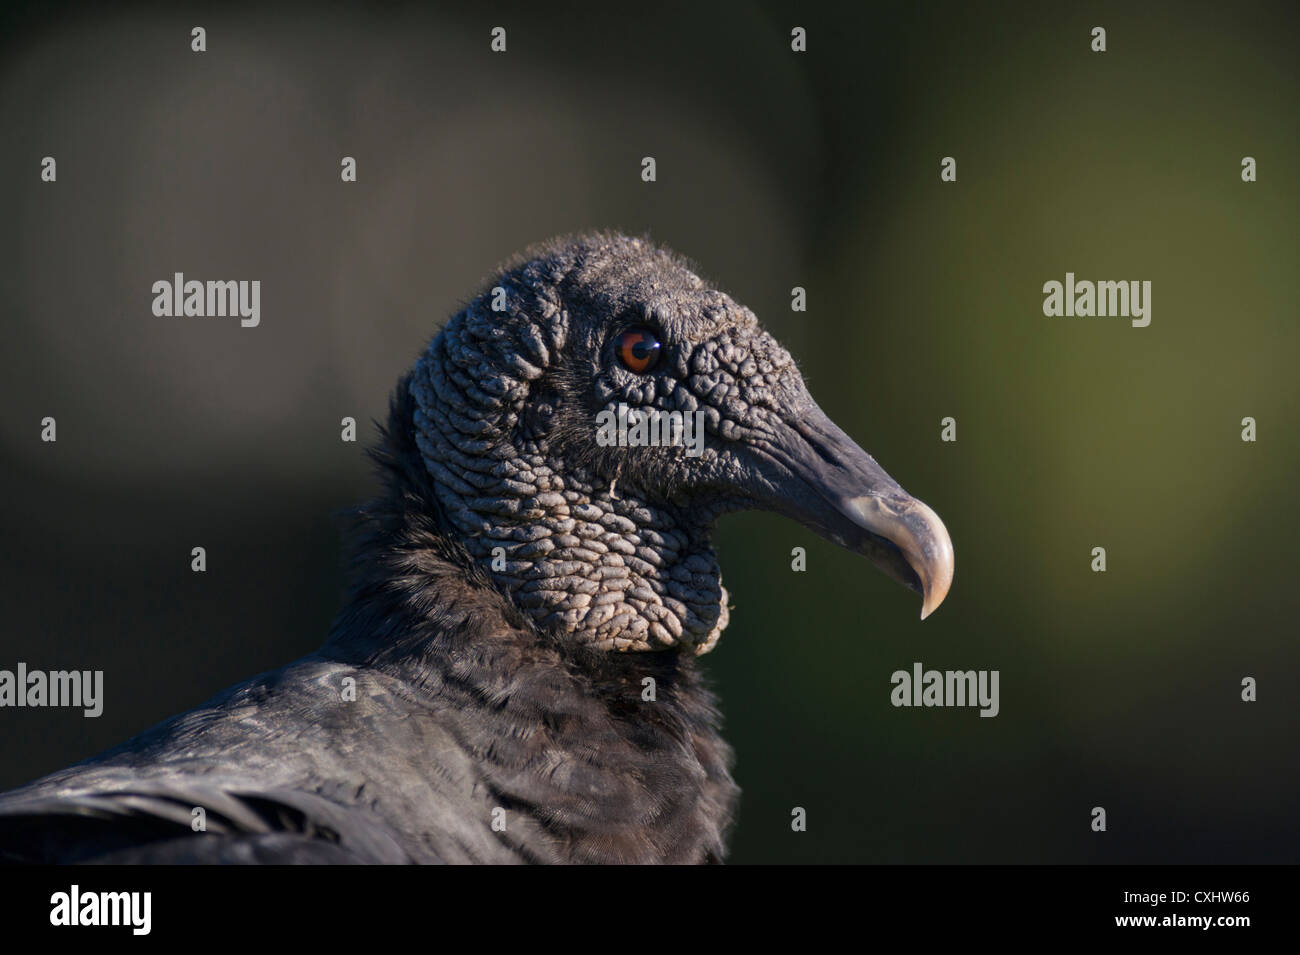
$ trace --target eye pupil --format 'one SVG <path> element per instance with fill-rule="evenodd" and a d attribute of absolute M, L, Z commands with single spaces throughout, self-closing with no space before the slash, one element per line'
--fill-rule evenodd
<path fill-rule="evenodd" d="M 620 333 L 615 342 L 615 351 L 620 362 L 628 369 L 638 374 L 644 374 L 651 370 L 658 360 L 662 346 L 660 341 L 654 333 L 645 328 L 633 328 Z"/>

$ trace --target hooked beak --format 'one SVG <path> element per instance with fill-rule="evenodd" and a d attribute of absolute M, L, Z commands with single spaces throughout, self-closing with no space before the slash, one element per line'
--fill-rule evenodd
<path fill-rule="evenodd" d="M 763 483 L 769 491 L 765 505 L 798 521 L 826 538 L 870 559 L 887 575 L 923 595 L 921 619 L 925 619 L 942 603 L 951 585 L 954 571 L 954 549 L 943 522 L 932 509 L 909 494 L 814 404 L 808 412 L 777 424 L 774 442 L 763 444 L 764 456 L 778 464 L 775 474 L 768 470 Z"/>

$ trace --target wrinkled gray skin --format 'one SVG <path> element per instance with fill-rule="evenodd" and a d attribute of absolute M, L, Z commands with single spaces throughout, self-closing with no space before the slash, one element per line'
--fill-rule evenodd
<path fill-rule="evenodd" d="M 815 407 L 790 357 L 741 305 L 706 285 L 675 256 L 636 239 L 601 234 L 550 243 L 513 262 L 437 336 L 395 393 L 384 439 L 376 453 L 385 490 L 356 514 L 355 582 L 325 646 L 316 654 L 240 685 L 98 757 L 0 797 L 0 859 L 18 861 L 199 862 L 681 862 L 721 860 L 737 794 L 713 699 L 696 670 L 694 657 L 714 647 L 728 620 L 727 598 L 708 531 L 720 513 L 753 506 L 779 510 L 873 559 L 896 578 L 941 600 L 951 574 L 951 547 L 932 513 L 910 498 Z M 601 448 L 596 441 L 596 414 L 619 405 L 705 414 L 704 453 L 693 459 L 678 448 Z M 614 357 L 614 337 L 629 326 L 649 326 L 664 343 L 662 357 L 649 374 L 632 374 Z M 497 286 L 506 289 L 504 313 L 490 308 Z M 505 570 L 493 570 L 494 548 L 504 548 Z M 646 677 L 655 680 L 656 700 L 643 699 Z M 194 832 L 195 809 L 202 808 L 207 831 Z"/>

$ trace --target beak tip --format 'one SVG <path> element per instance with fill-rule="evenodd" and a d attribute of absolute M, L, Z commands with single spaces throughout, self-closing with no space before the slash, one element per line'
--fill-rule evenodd
<path fill-rule="evenodd" d="M 942 603 L 946 596 L 946 588 L 945 591 L 937 594 L 933 592 L 926 594 L 920 614 L 920 620 L 925 620 L 935 612 Z"/>
<path fill-rule="evenodd" d="M 924 598 L 919 618 L 923 621 L 933 614 L 938 609 L 944 598 L 944 594 L 937 595 L 932 591 L 928 591 Z"/>
<path fill-rule="evenodd" d="M 924 621 L 945 601 L 954 576 L 954 558 L 951 540 L 940 518 L 927 506 L 917 501 L 917 508 L 924 516 L 926 524 L 930 530 L 930 560 L 916 560 L 913 565 L 923 582 L 923 604 L 920 617 Z"/>

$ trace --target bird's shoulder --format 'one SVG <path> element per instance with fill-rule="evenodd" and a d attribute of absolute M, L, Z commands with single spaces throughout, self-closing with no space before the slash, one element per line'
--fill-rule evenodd
<path fill-rule="evenodd" d="M 311 657 L 230 688 L 200 707 L 172 718 L 98 756 L 0 796 L 0 861 L 286 861 L 439 862 L 491 857 L 500 844 L 466 821 L 488 813 L 475 809 L 477 779 L 473 763 L 437 711 L 418 691 L 385 673 L 370 668 Z"/>

